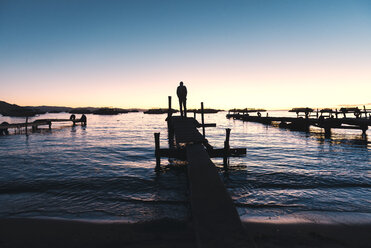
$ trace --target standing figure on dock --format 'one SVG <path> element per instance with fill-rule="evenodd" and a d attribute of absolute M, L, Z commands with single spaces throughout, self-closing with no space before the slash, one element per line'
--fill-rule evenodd
<path fill-rule="evenodd" d="M 179 99 L 179 103 L 180 107 L 181 116 L 187 117 L 186 100 L 187 92 L 187 88 L 184 86 L 182 80 L 177 88 L 177 95 Z M 184 108 L 184 113 L 183 110 L 183 106 Z"/>

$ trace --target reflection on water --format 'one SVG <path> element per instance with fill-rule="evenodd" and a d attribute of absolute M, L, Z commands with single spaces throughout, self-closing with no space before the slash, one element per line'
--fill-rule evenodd
<path fill-rule="evenodd" d="M 44 129 L 29 135 L 0 136 L 0 217 L 41 216 L 47 217 L 115 219 L 135 221 L 168 217 L 182 219 L 189 217 L 187 173 L 184 163 L 174 160 L 162 159 L 162 168 L 155 172 L 154 141 L 153 133 L 160 132 L 161 147 L 168 147 L 169 143 L 164 115 L 145 115 L 141 113 L 131 113 L 115 116 L 88 115 L 88 127 L 53 124 L 52 131 Z M 316 211 L 344 213 L 370 213 L 371 193 L 370 144 L 369 139 L 362 136 L 360 130 L 334 130 L 330 138 L 325 138 L 323 131 L 317 128 L 311 128 L 310 132 L 291 131 L 273 126 L 225 119 L 225 113 L 205 115 L 205 123 L 217 123 L 217 128 L 206 128 L 206 134 L 209 141 L 216 148 L 223 148 L 226 127 L 232 129 L 230 140 L 231 147 L 247 147 L 247 157 L 230 159 L 230 170 L 224 170 L 222 158 L 213 159 L 242 216 L 276 215 L 308 211 Z M 68 114 L 47 114 L 39 118 L 68 118 Z M 0 121 L 21 122 L 21 119 L 0 117 Z M 281 115 L 280 111 L 269 115 Z"/>

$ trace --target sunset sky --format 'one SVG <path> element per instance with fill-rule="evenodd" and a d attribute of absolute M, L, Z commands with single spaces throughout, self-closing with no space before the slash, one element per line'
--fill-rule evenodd
<path fill-rule="evenodd" d="M 205 106 L 226 109 L 231 108 L 260 107 L 270 109 L 281 109 L 295 107 L 334 107 L 344 104 L 363 105 L 371 102 L 371 1 L 348 0 L 322 1 L 279 0 L 243 1 L 177 1 L 134 0 L 120 1 L 70 0 L 0 0 L 0 100 L 20 105 L 105 106 L 132 108 L 167 107 L 167 95 L 176 96 L 175 92 L 180 80 L 188 87 L 188 107 L 198 107 L 201 101 L 205 101 Z"/>

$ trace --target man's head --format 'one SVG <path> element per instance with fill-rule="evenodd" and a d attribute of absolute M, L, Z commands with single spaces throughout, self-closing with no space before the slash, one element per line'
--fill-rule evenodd
<path fill-rule="evenodd" d="M 181 86 L 183 86 L 183 82 L 181 80 L 180 85 Z"/>

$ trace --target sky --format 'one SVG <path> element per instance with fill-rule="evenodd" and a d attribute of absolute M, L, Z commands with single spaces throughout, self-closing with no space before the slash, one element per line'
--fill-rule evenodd
<path fill-rule="evenodd" d="M 338 107 L 342 105 L 362 105 L 371 103 L 371 0 L 302 1 L 298 0 L 192 1 L 128 0 L 124 1 L 72 0 L 0 0 L 0 100 L 24 106 L 46 105 L 80 107 L 84 106 L 138 108 L 167 107 L 168 96 L 173 96 L 173 105 L 177 105 L 176 88 L 181 80 L 188 88 L 188 108 L 199 108 L 202 100 L 206 107 L 226 109 L 233 108 L 246 108 L 287 109 L 294 107 Z"/>

